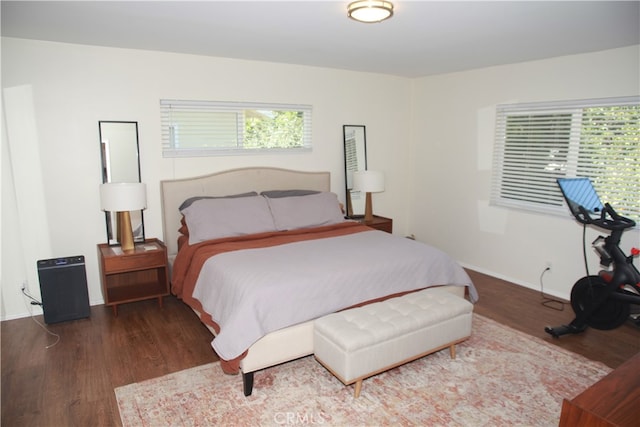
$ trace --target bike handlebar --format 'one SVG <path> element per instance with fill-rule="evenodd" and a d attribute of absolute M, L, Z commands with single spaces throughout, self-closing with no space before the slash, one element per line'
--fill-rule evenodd
<path fill-rule="evenodd" d="M 634 220 L 619 215 L 609 203 L 605 203 L 604 208 L 601 212 L 600 219 L 595 219 L 591 218 L 590 213 L 582 206 L 578 206 L 581 213 L 581 218 L 576 218 L 581 222 L 585 224 L 591 224 L 609 230 L 620 230 L 634 227 L 636 224 Z M 609 215 L 610 219 L 606 216 Z"/>

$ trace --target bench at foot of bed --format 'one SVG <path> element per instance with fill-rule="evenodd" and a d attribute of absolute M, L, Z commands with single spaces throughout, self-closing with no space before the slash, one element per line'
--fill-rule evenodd
<path fill-rule="evenodd" d="M 314 331 L 314 353 L 317 360 L 346 385 L 355 383 L 355 397 L 359 396 L 363 380 L 369 377 L 449 347 L 451 357 L 455 359 L 455 345 L 469 337 L 471 333 L 472 313 L 473 305 L 468 301 L 445 290 L 429 289 L 380 302 L 332 314 L 316 320 Z"/>

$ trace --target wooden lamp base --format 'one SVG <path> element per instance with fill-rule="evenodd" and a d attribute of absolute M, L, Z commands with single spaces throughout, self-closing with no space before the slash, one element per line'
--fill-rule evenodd
<path fill-rule="evenodd" d="M 118 242 L 120 243 L 122 251 L 132 251 L 134 248 L 134 244 L 132 228 L 131 224 L 130 211 L 117 212 L 118 238 Z"/>
<path fill-rule="evenodd" d="M 372 197 L 372 193 L 367 191 L 366 195 L 365 204 L 365 212 L 364 221 L 365 223 L 372 222 L 373 220 Z"/>

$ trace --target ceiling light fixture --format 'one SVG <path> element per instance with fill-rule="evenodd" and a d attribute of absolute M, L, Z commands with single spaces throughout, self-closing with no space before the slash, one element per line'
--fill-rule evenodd
<path fill-rule="evenodd" d="M 360 1 L 355 1 L 349 4 L 347 8 L 349 18 L 353 19 L 360 22 L 369 23 L 377 23 L 389 18 L 393 15 L 393 5 L 390 1 L 374 0 L 358 0 Z"/>

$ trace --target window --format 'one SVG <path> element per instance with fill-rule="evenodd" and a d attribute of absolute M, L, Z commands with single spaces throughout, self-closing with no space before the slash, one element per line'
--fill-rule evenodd
<path fill-rule="evenodd" d="M 311 149 L 311 106 L 303 105 L 219 102 L 198 101 L 160 100 L 163 157 L 184 157 L 280 151 L 307 151 Z"/>
<path fill-rule="evenodd" d="M 563 198 L 555 180 L 560 177 L 590 177 L 603 202 L 609 202 L 621 215 L 631 218 L 640 224 L 640 97 L 621 98 L 563 102 L 501 105 L 497 107 L 493 175 L 491 202 L 496 205 L 527 209 L 542 212 L 566 215 L 567 211 L 563 204 Z"/>

